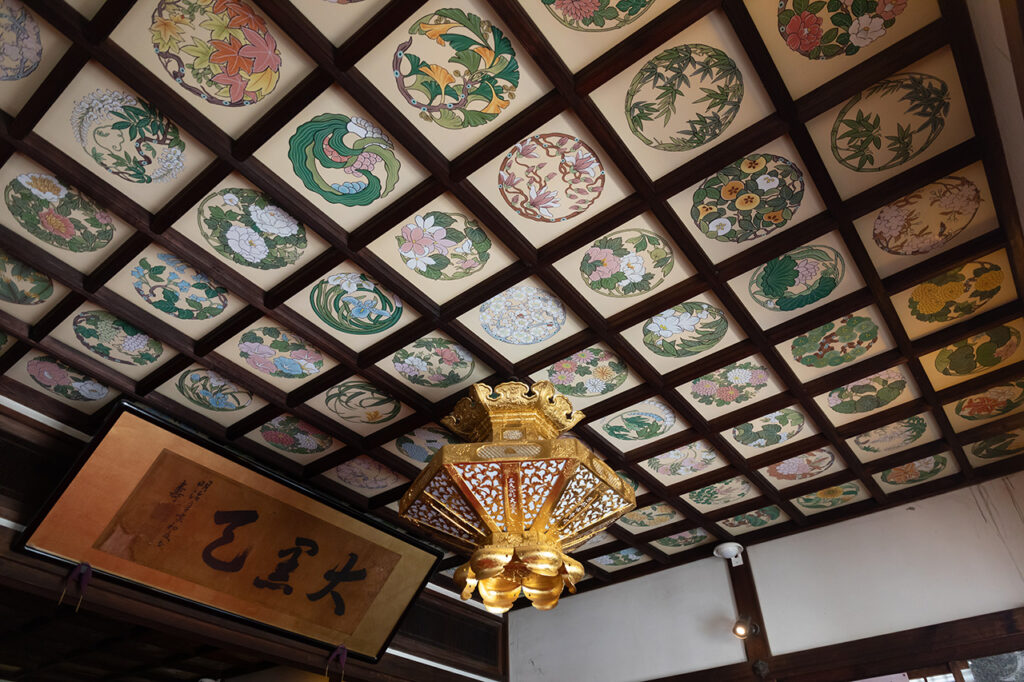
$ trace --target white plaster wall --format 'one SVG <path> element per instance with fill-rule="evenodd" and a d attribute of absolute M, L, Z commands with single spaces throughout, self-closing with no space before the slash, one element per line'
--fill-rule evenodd
<path fill-rule="evenodd" d="M 753 546 L 748 549 L 772 651 L 781 654 L 1024 606 L 1024 472 L 856 519 Z"/>
<path fill-rule="evenodd" d="M 737 614 L 724 560 L 710 558 L 566 599 L 550 612 L 522 609 L 509 614 L 511 681 L 530 682 L 589 680 L 604 682 L 632 682 L 745 661 L 742 643 L 729 633 Z"/>

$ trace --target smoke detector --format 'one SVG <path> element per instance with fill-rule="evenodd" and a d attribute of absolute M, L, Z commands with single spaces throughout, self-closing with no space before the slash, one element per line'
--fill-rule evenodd
<path fill-rule="evenodd" d="M 732 566 L 739 566 L 743 564 L 742 552 L 744 551 L 743 546 L 736 542 L 725 542 L 716 546 L 713 553 L 717 557 L 730 560 Z"/>

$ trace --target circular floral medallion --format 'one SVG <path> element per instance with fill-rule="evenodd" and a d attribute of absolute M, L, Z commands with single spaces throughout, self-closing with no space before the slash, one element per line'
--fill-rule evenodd
<path fill-rule="evenodd" d="M 0 301 L 22 305 L 37 305 L 46 301 L 52 296 L 54 289 L 52 280 L 47 276 L 24 263 L 10 256 L 5 251 L 0 251 Z"/>
<path fill-rule="evenodd" d="M 171 253 L 157 253 L 155 265 L 144 256 L 131 271 L 132 283 L 135 290 L 144 300 L 156 309 L 181 320 L 205 320 L 215 317 L 224 311 L 228 303 L 227 290 Z"/>
<path fill-rule="evenodd" d="M 997 366 L 1016 352 L 1020 345 L 1021 333 L 1013 327 L 1002 325 L 956 342 L 941 349 L 934 360 L 935 369 L 947 376 L 967 376 Z"/>
<path fill-rule="evenodd" d="M 780 518 L 781 514 L 781 510 L 776 506 L 771 506 L 722 520 L 720 524 L 727 528 L 761 527 L 769 524 Z"/>
<path fill-rule="evenodd" d="M 566 320 L 565 308 L 561 301 L 546 291 L 532 286 L 518 286 L 509 289 L 490 299 L 479 307 L 481 329 L 493 338 L 502 342 L 515 345 L 526 345 L 539 343 L 551 338 L 560 331 Z"/>
<path fill-rule="evenodd" d="M 654 0 L 629 0 L 625 2 L 613 0 L 542 0 L 544 5 L 554 18 L 572 30 L 589 32 L 610 31 L 624 27 L 639 18 L 654 4 Z"/>
<path fill-rule="evenodd" d="M 675 414 L 671 408 L 663 402 L 657 399 L 651 399 L 602 421 L 601 428 L 609 436 L 618 440 L 633 441 L 653 439 L 666 433 L 674 426 L 676 419 Z"/>
<path fill-rule="evenodd" d="M 626 228 L 612 233 L 595 241 L 582 259 L 580 270 L 583 280 L 591 289 L 607 296 L 619 298 L 640 295 L 650 292 L 662 284 L 674 265 L 673 252 L 668 242 L 656 234 L 647 230 Z"/>
<path fill-rule="evenodd" d="M 498 189 L 505 202 L 518 215 L 534 221 L 546 223 L 565 221 L 581 214 L 589 208 L 601 194 L 606 180 L 604 169 L 594 150 L 578 138 L 568 134 L 558 133 L 546 133 L 532 136 L 518 142 L 502 161 L 498 173 Z"/>
<path fill-rule="evenodd" d="M 805 366 L 817 368 L 834 367 L 856 360 L 869 351 L 879 338 L 879 330 L 877 324 L 868 317 L 849 315 L 836 321 L 825 324 L 795 338 L 791 344 L 791 352 L 794 360 Z"/>
<path fill-rule="evenodd" d="M 331 327 L 346 333 L 361 335 L 378 333 L 393 327 L 400 319 L 403 309 L 402 302 L 394 295 L 380 287 L 377 282 L 363 274 L 347 272 L 332 275 L 319 281 L 310 291 L 309 298 L 311 306 L 318 318 Z"/>
<path fill-rule="evenodd" d="M 671 477 L 683 477 L 698 473 L 706 469 L 719 460 L 715 451 L 701 441 L 698 441 L 648 459 L 644 464 L 648 468 L 658 474 Z"/>
<path fill-rule="evenodd" d="M 75 189 L 66 186 L 53 176 L 42 173 L 26 173 L 18 176 L 7 185 L 4 195 L 5 202 L 12 215 L 25 230 L 42 242 L 77 253 L 96 251 L 109 244 L 114 234 L 114 227 L 111 216 Z"/>
<path fill-rule="evenodd" d="M 128 365 L 143 366 L 155 362 L 163 354 L 163 345 L 158 341 L 153 339 L 131 324 L 106 311 L 84 311 L 79 313 L 72 319 L 72 328 L 76 338 L 83 346 L 98 356 L 112 362 Z"/>
<path fill-rule="evenodd" d="M 561 394 L 573 397 L 595 397 L 611 393 L 622 385 L 628 377 L 627 366 L 618 357 L 599 347 L 590 347 L 576 353 L 548 367 L 545 371 L 548 379 Z"/>
<path fill-rule="evenodd" d="M 409 434 L 402 436 L 395 440 L 395 445 L 402 454 L 415 461 L 426 463 L 445 445 L 459 443 L 460 441 L 452 436 L 449 432 L 435 426 L 425 426 L 416 429 Z"/>
<path fill-rule="evenodd" d="M 628 526 L 638 527 L 643 528 L 660 526 L 678 520 L 680 517 L 679 513 L 672 507 L 666 503 L 656 503 L 646 507 L 632 511 L 622 516 L 621 523 Z"/>
<path fill-rule="evenodd" d="M 476 15 L 459 9 L 444 8 L 423 16 L 411 24 L 408 39 L 397 47 L 392 61 L 393 73 L 400 95 L 412 106 L 418 109 L 423 120 L 431 121 L 447 129 L 460 129 L 489 123 L 510 105 L 519 83 L 519 67 L 512 44 L 500 28 Z M 442 59 L 456 68 L 450 70 L 442 65 Z"/>
<path fill-rule="evenodd" d="M 181 395 L 192 404 L 205 409 L 217 412 L 232 412 L 246 408 L 251 404 L 253 396 L 252 392 L 242 388 L 213 371 L 204 369 L 193 369 L 184 371 L 177 379 L 176 388 Z"/>
<path fill-rule="evenodd" d="M 981 192 L 975 183 L 965 177 L 947 176 L 883 207 L 875 217 L 871 238 L 880 249 L 895 255 L 918 255 L 927 253 L 950 241 L 962 232 L 973 220 L 982 202 Z"/>
<path fill-rule="evenodd" d="M 382 490 L 395 486 L 401 482 L 397 475 L 385 466 L 365 455 L 361 455 L 336 467 L 335 472 L 337 478 L 347 485 L 368 490 Z"/>
<path fill-rule="evenodd" d="M 784 408 L 747 423 L 740 424 L 732 429 L 732 436 L 735 441 L 748 447 L 764 448 L 780 444 L 789 440 L 801 432 L 805 423 L 805 418 L 801 412 L 791 408 Z"/>
<path fill-rule="evenodd" d="M 803 200 L 805 184 L 801 170 L 787 158 L 770 154 L 755 154 L 734 162 L 704 181 L 694 193 L 691 217 L 704 235 L 717 241 L 737 243 L 763 237 L 784 226 L 793 218 Z"/>
<path fill-rule="evenodd" d="M 70 123 L 74 138 L 92 159 L 111 174 L 127 182 L 138 183 L 164 182 L 174 179 L 184 167 L 186 146 L 176 126 L 159 112 L 147 101 L 125 92 L 99 89 L 76 100 L 70 118 Z"/>
<path fill-rule="evenodd" d="M 259 191 L 241 188 L 226 188 L 210 193 L 198 207 L 198 223 L 202 235 L 214 250 L 222 256 L 238 264 L 263 270 L 273 270 L 296 263 L 307 246 L 305 227 L 280 208 L 268 202 L 265 196 Z"/>
<path fill-rule="evenodd" d="M 746 479 L 739 477 L 734 477 L 702 488 L 687 494 L 687 498 L 694 504 L 707 506 L 729 504 L 736 502 L 745 497 L 751 492 L 751 485 Z"/>
<path fill-rule="evenodd" d="M 76 401 L 92 401 L 104 399 L 110 393 L 107 387 L 53 357 L 46 355 L 38 355 L 27 362 L 26 367 L 29 376 L 42 388 L 66 399 Z"/>
<path fill-rule="evenodd" d="M 707 351 L 717 345 L 724 337 L 728 329 L 728 323 L 723 312 L 715 306 L 697 301 L 692 301 L 677 305 L 649 319 L 644 326 L 643 344 L 655 354 L 666 357 L 687 357 Z"/>
<path fill-rule="evenodd" d="M 709 537 L 706 531 L 701 528 L 697 528 L 654 540 L 653 543 L 667 548 L 684 548 L 694 546 L 705 542 Z"/>
<path fill-rule="evenodd" d="M 866 452 L 877 453 L 894 451 L 910 445 L 920 439 L 928 429 L 928 423 L 920 414 L 873 430 L 854 437 L 853 441 L 855 445 Z"/>
<path fill-rule="evenodd" d="M 834 249 L 827 246 L 804 246 L 777 257 L 760 266 L 750 277 L 748 289 L 752 299 L 761 306 L 770 310 L 792 311 L 820 301 L 833 292 L 842 280 L 845 272 L 845 259 Z"/>
<path fill-rule="evenodd" d="M 332 437 L 309 424 L 291 415 L 281 415 L 260 427 L 260 435 L 266 443 L 278 449 L 289 453 L 301 455 L 312 454 L 324 451 L 330 447 L 333 441 Z"/>
<path fill-rule="evenodd" d="M 632 80 L 625 99 L 625 114 L 632 133 L 647 145 L 662 151 L 686 151 L 695 149 L 719 137 L 737 116 L 743 95 L 742 75 L 736 63 L 722 50 L 702 44 L 685 44 L 664 50 L 644 65 Z"/>
<path fill-rule="evenodd" d="M 600 566 L 615 567 L 627 566 L 646 559 L 646 554 L 635 548 L 629 547 L 619 551 L 593 558 L 591 562 Z"/>
<path fill-rule="evenodd" d="M 766 469 L 768 477 L 782 481 L 797 481 L 812 478 L 825 472 L 835 464 L 836 458 L 835 454 L 828 448 L 820 448 L 785 460 L 770 466 Z"/>
<path fill-rule="evenodd" d="M 1004 279 L 1004 273 L 998 264 L 982 261 L 974 261 L 923 282 L 912 290 L 908 303 L 909 310 L 915 318 L 925 322 L 949 322 L 977 312 L 996 296 Z"/>
<path fill-rule="evenodd" d="M 693 380 L 690 386 L 690 394 L 693 400 L 701 404 L 719 407 L 741 403 L 751 399 L 762 389 L 768 385 L 770 375 L 768 369 L 758 362 L 743 361 L 730 364 L 721 369 Z"/>
<path fill-rule="evenodd" d="M 973 421 L 990 419 L 1010 413 L 1024 404 L 1024 379 L 1018 379 L 1008 383 L 995 386 L 980 393 L 969 396 L 958 401 L 954 408 L 954 413 L 966 420 Z"/>
<path fill-rule="evenodd" d="M 255 327 L 241 335 L 238 344 L 239 355 L 251 367 L 258 372 L 277 378 L 305 378 L 320 372 L 323 366 L 323 357 L 319 350 L 297 335 L 275 326 Z"/>
<path fill-rule="evenodd" d="M 150 36 L 156 55 L 167 74 L 185 90 L 211 104 L 232 107 L 251 105 L 267 97 L 278 84 L 282 59 L 276 40 L 269 31 L 266 23 L 249 4 L 241 0 L 219 0 L 211 4 L 208 0 L 160 0 L 153 11 L 150 30 Z"/>
<path fill-rule="evenodd" d="M 843 414 L 867 413 L 888 405 L 901 396 L 907 387 L 907 382 L 898 366 L 839 387 L 829 392 L 826 402 L 832 411 Z"/>
<path fill-rule="evenodd" d="M 467 380 L 474 373 L 475 361 L 468 351 L 456 343 L 439 337 L 425 337 L 396 352 L 392 358 L 393 367 L 400 375 L 413 384 L 434 388 L 446 388 Z"/>
<path fill-rule="evenodd" d="M 862 492 L 858 483 L 846 483 L 830 487 L 798 498 L 794 501 L 802 507 L 810 509 L 826 509 L 836 507 L 846 503 L 857 497 Z"/>
<path fill-rule="evenodd" d="M 981 459 L 997 459 L 1024 453 L 1024 429 L 1018 429 L 973 443 L 971 447 L 971 455 Z"/>
<path fill-rule="evenodd" d="M 457 280 L 480 271 L 490 258 L 491 241 L 476 221 L 463 214 L 433 211 L 415 216 L 414 221 L 402 227 L 401 234 L 396 236 L 399 255 L 408 267 L 422 276 L 435 280 Z"/>
<path fill-rule="evenodd" d="M 943 80 L 927 74 L 906 72 L 885 78 L 850 98 L 837 114 L 831 133 L 831 147 L 834 158 L 843 166 L 855 172 L 878 172 L 895 168 L 914 158 L 930 146 L 943 129 L 951 98 L 948 86 Z"/>
<path fill-rule="evenodd" d="M 939 454 L 911 462 L 907 464 L 891 468 L 882 472 L 880 477 L 883 482 L 892 485 L 907 485 L 919 483 L 934 477 L 946 470 L 949 461 L 946 456 Z"/>
<path fill-rule="evenodd" d="M 784 0 L 779 3 L 778 20 L 778 31 L 790 49 L 812 60 L 830 59 L 840 55 L 855 55 L 864 47 L 881 38 L 896 22 L 896 18 L 907 8 L 908 0 L 882 0 L 878 2 L 845 2 L 811 3 L 801 0 Z"/>
<path fill-rule="evenodd" d="M 19 0 L 0 0 L 0 81 L 13 81 L 23 79 L 35 71 L 41 60 L 43 50 L 39 27 L 36 21 Z"/>
<path fill-rule="evenodd" d="M 350 380 L 338 384 L 327 391 L 324 399 L 327 407 L 344 421 L 359 424 L 379 424 L 392 420 L 401 410 L 401 403 L 389 395 L 381 391 L 368 382 L 360 380 Z"/>
<path fill-rule="evenodd" d="M 395 145 L 382 130 L 364 118 L 326 113 L 317 116 L 300 125 L 289 139 L 288 155 L 293 171 L 306 188 L 333 204 L 345 206 L 366 206 L 391 193 L 398 181 L 401 164 L 395 153 Z"/>

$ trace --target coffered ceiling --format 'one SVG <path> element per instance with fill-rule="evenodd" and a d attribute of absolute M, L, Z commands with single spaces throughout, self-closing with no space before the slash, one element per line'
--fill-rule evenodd
<path fill-rule="evenodd" d="M 575 433 L 637 487 L 638 507 L 577 553 L 589 568 L 584 590 L 706 556 L 715 540 L 766 540 L 1018 469 L 1024 462 L 1024 320 L 1019 297 L 1024 249 L 1002 150 L 965 4 L 954 0 L 493 0 L 409 1 L 101 0 L 2 0 L 0 4 L 0 338 L 1 395 L 87 435 L 121 397 L 149 406 L 346 502 L 397 524 L 396 501 L 434 452 L 455 439 L 437 423 L 473 381 L 550 380 L 588 415 Z"/>

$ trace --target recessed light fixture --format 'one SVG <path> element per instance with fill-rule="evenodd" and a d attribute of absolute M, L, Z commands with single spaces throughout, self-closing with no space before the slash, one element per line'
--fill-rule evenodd
<path fill-rule="evenodd" d="M 749 616 L 743 616 L 736 621 L 733 627 L 732 631 L 735 636 L 741 639 L 746 639 L 752 634 L 756 634 L 759 632 L 759 628 L 757 624 L 753 622 Z"/>

